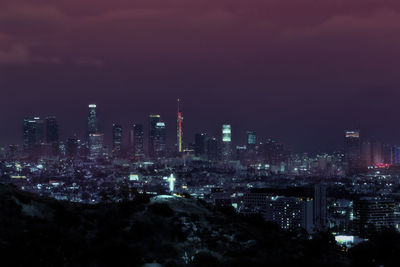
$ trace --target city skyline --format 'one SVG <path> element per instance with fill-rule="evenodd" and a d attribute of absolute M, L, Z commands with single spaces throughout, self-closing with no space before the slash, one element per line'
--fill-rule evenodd
<path fill-rule="evenodd" d="M 145 125 L 145 139 L 148 143 L 150 137 L 148 128 L 149 126 L 148 118 L 157 113 L 148 114 L 143 118 L 134 121 L 122 122 L 118 119 L 112 120 L 105 127 L 102 119 L 104 112 L 100 106 L 100 117 L 98 111 L 99 109 L 98 104 L 85 104 L 89 109 L 89 118 L 92 111 L 95 110 L 95 122 L 92 122 L 94 129 L 90 131 L 89 128 L 91 127 L 87 117 L 84 116 L 73 121 L 78 123 L 74 125 L 74 129 L 78 129 L 77 124 L 83 124 L 79 122 L 85 120 L 85 126 L 73 132 L 69 129 L 63 129 L 63 123 L 59 120 L 57 116 L 52 115 L 36 116 L 25 116 L 23 120 L 36 118 L 43 120 L 50 118 L 56 119 L 58 128 L 61 128 L 59 135 L 60 141 L 67 141 L 68 138 L 75 136 L 85 141 L 89 132 L 98 132 L 104 135 L 104 141 L 106 146 L 112 149 L 113 145 L 113 127 L 115 124 L 119 125 L 123 128 L 122 141 L 122 147 L 127 148 L 131 145 L 130 129 L 136 124 Z M 278 136 L 275 138 L 267 135 L 257 134 L 257 143 L 265 142 L 269 139 L 273 139 L 282 143 L 293 152 L 325 152 L 344 151 L 343 139 L 346 135 L 346 131 L 356 131 L 361 132 L 361 141 L 378 142 L 391 145 L 398 145 L 394 142 L 391 143 L 386 140 L 372 136 L 368 136 L 363 130 L 358 127 L 352 128 L 342 129 L 340 135 L 336 136 L 335 145 L 330 145 L 323 147 L 309 147 L 303 146 L 301 149 L 290 141 L 286 142 Z M 191 124 L 196 122 L 186 121 L 182 129 L 185 137 L 183 140 L 183 148 L 188 148 L 189 145 L 195 143 L 195 135 L 201 133 L 206 133 L 211 137 L 216 137 L 221 143 L 221 128 L 227 121 L 223 121 L 218 125 L 209 125 L 208 128 L 201 129 L 195 132 L 186 131 L 186 127 L 191 128 Z M 172 112 L 166 116 L 160 114 L 156 114 L 169 130 L 166 131 L 167 135 L 167 146 L 169 150 L 173 150 L 177 148 L 177 132 L 171 129 L 178 127 L 177 114 L 175 113 L 175 120 L 170 123 Z M 241 129 L 239 131 L 234 124 L 232 134 L 232 145 L 244 145 L 248 144 L 248 134 L 255 131 L 253 130 L 257 127 Z M 0 145 L 4 146 L 13 145 L 23 145 L 24 134 L 20 134 L 13 138 L 17 142 L 2 144 L 0 139 Z M 147 143 L 145 149 L 147 153 L 149 147 Z M 228 124 L 232 127 L 232 122 Z"/>
<path fill-rule="evenodd" d="M 67 135 L 84 131 L 85 121 L 68 121 L 72 118 L 81 118 L 87 103 L 96 102 L 101 108 L 102 124 L 107 127 L 117 120 L 124 124 L 134 120 L 144 124 L 149 113 L 164 114 L 167 125 L 174 125 L 177 96 L 185 100 L 185 132 L 190 137 L 208 127 L 214 136 L 219 133 L 219 125 L 227 121 L 233 125 L 234 133 L 253 129 L 261 135 L 281 140 L 294 150 L 327 150 L 342 146 L 339 139 L 344 129 L 360 128 L 364 134 L 393 143 L 399 143 L 400 127 L 390 108 L 397 105 L 400 85 L 398 79 L 399 59 L 397 39 L 400 4 L 395 1 L 337 1 L 339 3 L 289 0 L 281 1 L 224 1 L 210 4 L 209 0 L 191 2 L 176 0 L 166 7 L 161 1 L 98 1 L 93 6 L 78 0 L 41 1 L 33 3 L 27 0 L 15 1 L 5 0 L 0 5 L 0 85 L 2 93 L 0 100 L 0 125 L 6 125 L 0 133 L 0 144 L 17 143 L 16 129 L 20 129 L 20 122 L 25 116 L 36 114 L 42 117 L 48 114 L 56 115 Z"/>

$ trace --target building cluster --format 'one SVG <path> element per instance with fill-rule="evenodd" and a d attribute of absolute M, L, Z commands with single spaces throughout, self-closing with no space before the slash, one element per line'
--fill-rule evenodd
<path fill-rule="evenodd" d="M 120 123 L 112 124 L 112 144 L 109 150 L 105 144 L 103 132 L 99 126 L 96 104 L 88 105 L 87 132 L 84 139 L 73 135 L 64 142 L 60 140 L 59 127 L 56 117 L 28 117 L 23 120 L 23 148 L 13 145 L 6 149 L 0 149 L 0 182 L 13 184 L 24 190 L 58 199 L 85 203 L 116 202 L 129 200 L 142 193 L 158 195 L 171 194 L 202 199 L 220 208 L 234 209 L 244 216 L 260 215 L 267 221 L 271 221 L 288 230 L 303 229 L 310 233 L 329 229 L 342 241 L 352 237 L 366 238 L 375 231 L 398 227 L 400 222 L 400 147 L 360 139 L 360 131 L 345 131 L 344 151 L 329 153 L 293 153 L 287 150 L 283 144 L 271 139 L 260 142 L 255 131 L 246 131 L 246 144 L 234 146 L 232 142 L 232 127 L 229 123 L 221 125 L 221 134 L 219 138 L 203 133 L 196 134 L 192 143 L 184 144 L 183 117 L 178 102 L 175 149 L 170 150 L 167 145 L 166 124 L 158 114 L 149 114 L 147 128 L 142 124 L 133 124 L 128 131 L 129 146 L 124 145 L 125 131 Z"/>

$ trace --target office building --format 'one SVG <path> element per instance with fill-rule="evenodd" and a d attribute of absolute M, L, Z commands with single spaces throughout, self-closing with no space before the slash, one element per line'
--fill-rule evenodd
<path fill-rule="evenodd" d="M 313 219 L 315 228 L 319 230 L 323 230 L 326 228 L 327 224 L 327 203 L 326 186 L 321 184 L 316 184 L 314 187 L 314 200 L 313 204 L 314 214 L 313 212 L 314 217 Z"/>
<path fill-rule="evenodd" d="M 117 157 L 121 156 L 122 144 L 122 125 L 118 124 L 113 124 L 112 131 L 112 153 L 114 157 Z"/>
<path fill-rule="evenodd" d="M 89 107 L 88 120 L 88 126 L 87 124 L 88 132 L 88 136 L 91 134 L 97 134 L 99 131 L 98 126 L 98 122 L 96 110 L 97 106 L 95 104 L 91 104 L 87 107 Z"/>
<path fill-rule="evenodd" d="M 161 116 L 159 115 L 149 115 L 149 130 L 148 149 L 148 153 L 150 158 L 154 158 L 155 156 L 155 148 L 157 129 L 157 123 L 159 123 L 161 118 Z"/>
<path fill-rule="evenodd" d="M 214 161 L 218 160 L 218 143 L 216 138 L 214 137 L 207 139 L 207 156 L 208 160 Z"/>
<path fill-rule="evenodd" d="M 394 222 L 395 203 L 394 200 L 365 197 L 355 201 L 354 202 L 353 212 L 354 216 L 354 229 L 355 233 L 363 237 L 367 236 L 375 231 L 382 231 L 387 229 L 394 228 L 395 223 Z"/>
<path fill-rule="evenodd" d="M 289 230 L 290 229 L 295 229 L 302 228 L 306 230 L 310 233 L 314 230 L 313 217 L 313 200 L 310 198 L 288 197 L 280 196 L 275 197 L 269 197 L 267 201 L 265 216 L 265 220 L 270 221 L 277 223 L 281 228 Z"/>
<path fill-rule="evenodd" d="M 88 140 L 89 152 L 90 157 L 93 159 L 100 158 L 98 157 L 102 156 L 104 147 L 103 148 L 104 139 L 104 135 L 100 133 L 96 133 L 98 134 L 89 134 Z"/>
<path fill-rule="evenodd" d="M 132 127 L 130 137 L 130 142 L 133 156 L 137 161 L 143 160 L 144 156 L 144 132 L 143 125 L 141 124 L 134 124 Z"/>
<path fill-rule="evenodd" d="M 247 131 L 247 147 L 255 147 L 257 139 L 256 136 L 256 132 L 254 131 Z"/>
<path fill-rule="evenodd" d="M 231 125 L 227 124 L 223 124 L 225 125 L 222 125 L 222 145 L 221 149 L 222 160 L 227 161 L 231 160 L 232 158 L 231 132 Z"/>
<path fill-rule="evenodd" d="M 345 153 L 345 161 L 347 165 L 348 171 L 351 173 L 357 170 L 360 166 L 361 157 L 360 138 L 360 132 L 357 130 L 354 130 L 350 131 L 346 131 L 345 134 L 345 143 L 344 147 Z"/>
<path fill-rule="evenodd" d="M 194 144 L 195 155 L 198 157 L 203 157 L 206 155 L 207 151 L 207 134 L 205 133 L 198 133 L 196 134 L 195 135 L 195 146 Z"/>
<path fill-rule="evenodd" d="M 52 116 L 46 118 L 46 142 L 51 144 L 60 142 L 59 141 L 59 126 L 56 117 Z"/>
<path fill-rule="evenodd" d="M 44 122 L 38 117 L 27 117 L 24 119 L 23 130 L 23 147 L 25 151 L 29 151 L 32 152 L 38 148 L 40 144 L 44 143 Z"/>
<path fill-rule="evenodd" d="M 154 144 L 154 154 L 155 158 L 160 159 L 165 158 L 166 156 L 167 151 L 166 150 L 166 126 L 164 122 L 157 122 L 156 125 L 155 129 Z"/>
<path fill-rule="evenodd" d="M 52 153 L 56 156 L 59 152 L 59 126 L 56 117 L 52 116 L 46 118 L 46 141 L 51 147 Z"/>
<path fill-rule="evenodd" d="M 77 136 L 72 136 L 67 139 L 65 150 L 66 148 L 66 153 L 67 157 L 72 158 L 76 157 L 78 155 L 79 143 Z"/>

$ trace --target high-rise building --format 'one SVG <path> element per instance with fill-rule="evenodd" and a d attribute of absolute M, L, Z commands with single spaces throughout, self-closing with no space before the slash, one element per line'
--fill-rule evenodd
<path fill-rule="evenodd" d="M 268 221 L 272 221 L 278 224 L 281 228 L 286 229 L 296 229 L 303 228 L 309 232 L 313 232 L 313 200 L 309 198 L 289 197 L 280 196 L 274 197 L 267 198 L 267 203 L 266 208 L 265 219 Z"/>
<path fill-rule="evenodd" d="M 88 127 L 87 125 L 88 131 L 88 136 L 91 134 L 97 134 L 99 131 L 98 127 L 98 123 L 96 111 L 97 106 L 95 104 L 91 104 L 87 107 L 89 107 L 88 120 Z"/>
<path fill-rule="evenodd" d="M 50 116 L 46 118 L 46 142 L 51 144 L 60 142 L 59 141 L 59 126 L 55 116 Z"/>
<path fill-rule="evenodd" d="M 394 222 L 395 203 L 393 200 L 365 197 L 358 200 L 354 201 L 354 206 L 353 210 L 354 216 L 354 229 L 356 233 L 363 237 L 367 236 L 375 231 L 380 231 L 391 228 L 394 228 L 395 223 Z"/>
<path fill-rule="evenodd" d="M 118 124 L 113 124 L 112 131 L 112 155 L 116 157 L 121 156 L 122 144 L 122 125 Z"/>
<path fill-rule="evenodd" d="M 157 122 L 155 129 L 155 133 L 154 146 L 155 157 L 159 159 L 161 158 L 165 158 L 166 156 L 166 126 L 164 122 Z"/>
<path fill-rule="evenodd" d="M 55 116 L 50 116 L 46 118 L 46 141 L 51 148 L 52 149 L 52 153 L 55 155 L 59 154 L 59 126 Z"/>
<path fill-rule="evenodd" d="M 316 184 L 314 187 L 314 201 L 313 205 L 314 213 L 314 226 L 319 230 L 324 230 L 327 224 L 327 201 L 326 190 L 326 186 L 321 184 Z"/>
<path fill-rule="evenodd" d="M 207 151 L 207 134 L 203 133 L 198 133 L 196 134 L 195 135 L 195 154 L 197 157 L 201 157 L 206 155 Z"/>
<path fill-rule="evenodd" d="M 214 137 L 207 139 L 207 156 L 208 160 L 209 160 L 213 161 L 218 160 L 218 143 L 216 138 Z"/>
<path fill-rule="evenodd" d="M 38 117 L 27 117 L 24 119 L 23 132 L 23 147 L 25 151 L 31 151 L 35 150 L 38 146 L 39 145 L 44 142 L 44 122 Z"/>
<path fill-rule="evenodd" d="M 361 156 L 360 141 L 360 132 L 357 130 L 353 130 L 351 131 L 346 131 L 345 134 L 345 143 L 344 147 L 345 153 L 345 161 L 347 165 L 349 171 L 352 172 L 360 167 Z"/>
<path fill-rule="evenodd" d="M 242 162 L 244 159 L 248 162 L 251 163 L 255 162 L 256 158 L 256 141 L 257 143 L 256 132 L 254 131 L 247 131 L 247 142 L 246 153 L 241 157 L 239 157 Z M 244 158 L 242 157 L 245 156 Z"/>
<path fill-rule="evenodd" d="M 254 131 L 247 131 L 247 145 L 248 147 L 253 146 L 257 145 L 256 144 L 256 132 Z"/>
<path fill-rule="evenodd" d="M 104 147 L 103 146 L 104 139 L 104 135 L 100 133 L 97 133 L 93 134 L 89 134 L 88 141 L 90 157 L 94 159 L 99 157 L 102 155 Z"/>
<path fill-rule="evenodd" d="M 102 155 L 104 146 L 104 134 L 100 133 L 98 125 L 98 120 L 96 110 L 97 107 L 96 104 L 91 104 L 87 107 L 89 107 L 88 120 L 88 143 L 89 153 L 91 158 L 97 158 Z"/>
<path fill-rule="evenodd" d="M 156 127 L 158 122 L 159 124 L 161 115 L 149 115 L 149 130 L 148 149 L 148 153 L 150 158 L 154 158 L 155 156 L 155 150 L 156 134 L 157 130 Z"/>
<path fill-rule="evenodd" d="M 177 120 L 177 145 L 178 151 L 179 153 L 183 152 L 183 116 L 181 111 L 180 110 L 180 99 L 177 99 L 178 103 Z"/>
<path fill-rule="evenodd" d="M 144 157 L 144 132 L 143 125 L 141 124 L 135 124 L 132 126 L 131 135 L 131 143 L 133 151 L 134 158 L 137 160 L 142 160 Z"/>
<path fill-rule="evenodd" d="M 72 158 L 77 156 L 78 152 L 79 145 L 78 140 L 79 139 L 75 136 L 72 136 L 67 139 L 66 146 L 66 153 L 67 157 Z"/>
<path fill-rule="evenodd" d="M 231 140 L 231 125 L 227 124 L 223 124 L 225 125 L 222 125 L 222 152 L 222 160 L 228 161 L 226 160 L 231 160 L 232 155 Z"/>

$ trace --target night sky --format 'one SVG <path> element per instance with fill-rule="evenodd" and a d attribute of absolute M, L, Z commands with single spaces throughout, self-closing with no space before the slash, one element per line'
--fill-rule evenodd
<path fill-rule="evenodd" d="M 175 142 L 176 124 L 176 98 L 183 99 L 185 143 L 192 141 L 195 132 L 205 131 L 220 138 L 220 125 L 225 122 L 232 123 L 234 142 L 245 143 L 245 130 L 256 130 L 259 137 L 278 139 L 294 150 L 328 150 L 342 147 L 344 129 L 359 127 L 364 135 L 400 145 L 400 1 L 379 0 L 143 0 L 0 0 L 0 145 L 22 142 L 22 118 L 31 115 L 45 116 L 54 115 L 58 117 L 63 139 L 76 132 L 83 136 L 86 128 L 87 105 L 92 102 L 97 104 L 103 130 L 110 138 L 112 122 L 122 123 L 126 129 L 130 122 L 146 123 L 148 113 L 159 113 L 166 120 L 169 143 Z"/>

